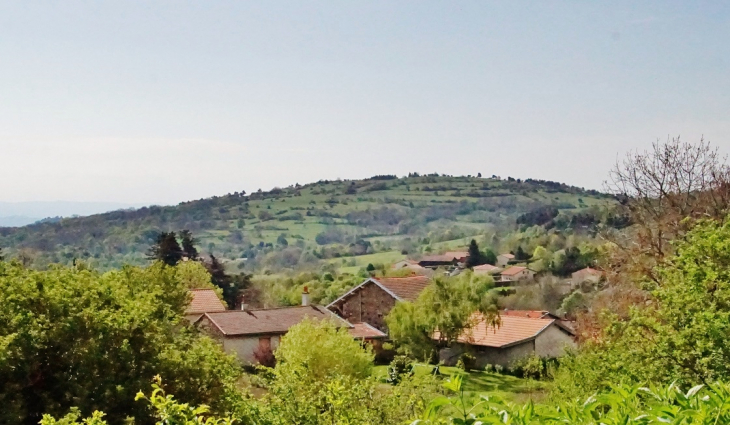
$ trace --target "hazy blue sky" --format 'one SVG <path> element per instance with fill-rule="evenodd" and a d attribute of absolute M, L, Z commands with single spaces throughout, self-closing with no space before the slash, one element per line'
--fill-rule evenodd
<path fill-rule="evenodd" d="M 0 4 L 0 201 L 60 200 L 171 203 L 241 190 L 249 191 L 325 179 L 365 177 L 383 173 L 403 175 L 410 171 L 543 178 L 598 189 L 618 154 L 676 134 L 693 141 L 703 135 L 726 152 L 730 151 L 730 4 L 726 2 L 551 2 L 426 2 L 384 2 L 120 1 L 6 2 Z"/>

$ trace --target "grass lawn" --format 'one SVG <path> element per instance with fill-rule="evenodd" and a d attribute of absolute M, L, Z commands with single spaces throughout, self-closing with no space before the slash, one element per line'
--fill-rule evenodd
<path fill-rule="evenodd" d="M 464 388 L 466 393 L 477 396 L 482 395 L 496 396 L 509 401 L 520 403 L 525 402 L 530 399 L 537 402 L 545 397 L 549 383 L 519 378 L 513 376 L 482 371 L 469 371 L 464 378 Z M 460 369 L 453 367 L 440 366 L 440 370 L 444 379 L 455 373 L 464 373 Z M 433 365 L 417 364 L 415 370 L 415 374 L 424 374 L 431 373 Z M 385 377 L 388 366 L 375 366 L 373 374 L 377 377 Z"/>

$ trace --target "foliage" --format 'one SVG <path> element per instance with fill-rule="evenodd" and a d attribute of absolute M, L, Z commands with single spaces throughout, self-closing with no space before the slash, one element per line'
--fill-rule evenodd
<path fill-rule="evenodd" d="M 730 344 L 726 336 L 730 333 L 730 222 L 724 224 L 711 221 L 701 221 L 680 241 L 675 242 L 676 254 L 655 271 L 658 281 L 649 280 L 652 300 L 642 308 L 633 308 L 627 322 L 609 313 L 604 314 L 606 326 L 601 338 L 590 342 L 576 355 L 565 359 L 558 375 L 558 392 L 570 396 L 603 388 L 607 377 L 624 382 L 640 382 L 646 380 L 658 383 L 667 383 L 678 379 L 681 383 L 700 382 L 707 383 L 730 378 Z"/>
<path fill-rule="evenodd" d="M 223 298 L 230 309 L 236 308 L 240 301 L 242 291 L 250 286 L 250 282 L 251 276 L 244 273 L 232 276 L 227 273 L 225 267 L 215 256 L 211 254 L 208 261 L 203 264 L 210 274 L 212 283 L 222 291 Z"/>
<path fill-rule="evenodd" d="M 175 232 L 160 232 L 156 237 L 155 243 L 148 249 L 148 259 L 155 261 L 160 261 L 170 266 L 174 266 L 183 259 L 183 251 L 178 242 Z"/>
<path fill-rule="evenodd" d="M 469 270 L 454 278 L 436 277 L 432 282 L 419 296 L 415 302 L 399 302 L 385 318 L 391 338 L 398 344 L 401 351 L 420 359 L 429 359 L 433 354 L 437 344 L 446 346 L 456 340 L 463 330 L 473 325 L 474 313 L 481 313 L 489 322 L 498 323 L 497 299 L 491 292 L 493 282 L 491 277 L 475 275 Z M 437 341 L 433 340 L 436 335 Z"/>
<path fill-rule="evenodd" d="M 464 393 L 461 376 L 456 376 L 443 385 L 457 396 L 451 398 L 441 397 L 434 399 L 426 410 L 423 419 L 413 421 L 412 425 L 449 424 L 502 424 L 525 425 L 550 424 L 623 425 L 632 424 L 641 425 L 670 423 L 675 424 L 730 424 L 730 385 L 719 383 L 695 386 L 684 393 L 674 382 L 666 387 L 650 387 L 618 385 L 595 395 L 568 402 L 536 406 L 532 401 L 522 405 L 508 403 L 493 397 L 483 396 L 478 401 Z"/>
<path fill-rule="evenodd" d="M 334 376 L 344 376 L 356 378 L 364 378 L 370 375 L 373 361 L 373 353 L 369 348 L 363 348 L 360 342 L 353 338 L 349 333 L 347 328 L 339 328 L 329 321 L 315 321 L 307 319 L 292 327 L 282 338 L 281 342 L 275 353 L 277 361 L 275 372 L 278 376 L 295 375 L 304 384 L 325 380 Z"/>
<path fill-rule="evenodd" d="M 230 384 L 240 374 L 237 365 L 210 340 L 190 332 L 183 326 L 182 315 L 189 301 L 187 287 L 176 277 L 176 269 L 157 263 L 145 269 L 126 267 L 122 270 L 101 274 L 81 266 L 74 268 L 54 267 L 47 271 L 29 271 L 16 262 L 0 263 L 0 367 L 0 404 L 0 423 L 38 423 L 42 412 L 60 416 L 76 405 L 82 415 L 103 409 L 112 423 L 118 423 L 127 417 L 133 417 L 141 424 L 148 423 L 148 412 L 133 401 L 133 395 L 157 373 L 164 376 L 168 385 L 189 402 L 208 403 L 221 408 Z"/>
<path fill-rule="evenodd" d="M 399 355 L 394 357 L 394 358 L 388 367 L 387 372 L 386 382 L 390 384 L 396 385 L 401 382 L 404 376 L 413 376 L 413 363 L 407 356 Z"/>

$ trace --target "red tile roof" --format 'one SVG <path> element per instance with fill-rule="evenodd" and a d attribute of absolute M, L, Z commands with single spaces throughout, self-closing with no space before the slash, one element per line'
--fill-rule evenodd
<path fill-rule="evenodd" d="M 419 263 L 422 262 L 442 262 L 446 263 L 454 261 L 457 258 L 453 256 L 449 256 L 444 254 L 445 255 L 434 255 L 426 256 L 422 257 Z"/>
<path fill-rule="evenodd" d="M 430 279 L 425 276 L 413 276 L 409 277 L 389 278 L 371 278 L 398 298 L 399 300 L 412 301 L 416 300 L 420 293 L 428 286 Z"/>
<path fill-rule="evenodd" d="M 444 253 L 444 256 L 451 257 L 453 257 L 457 259 L 465 258 L 469 256 L 469 255 L 468 251 L 451 251 Z"/>
<path fill-rule="evenodd" d="M 505 315 L 501 316 L 501 325 L 497 327 L 488 325 L 481 314 L 475 313 L 472 317 L 476 324 L 462 334 L 458 339 L 461 342 L 474 345 L 499 348 L 512 346 L 522 342 L 530 340 L 536 337 L 544 330 L 555 322 L 555 319 L 532 318 Z"/>
<path fill-rule="evenodd" d="M 250 310 L 235 310 L 220 312 L 207 313 L 202 317 L 206 317 L 224 334 L 230 336 L 265 334 L 284 334 L 293 326 L 308 318 L 320 320 L 333 320 L 338 327 L 349 327 L 353 326 L 323 307 L 317 306 L 296 306 L 270 309 Z"/>
<path fill-rule="evenodd" d="M 353 327 L 349 329 L 350 334 L 355 338 L 374 339 L 386 338 L 388 336 L 386 334 L 370 325 L 367 323 L 362 322 L 353 324 Z"/>
<path fill-rule="evenodd" d="M 510 310 L 506 309 L 499 312 L 501 316 L 512 316 L 532 318 L 543 318 L 550 317 L 551 313 L 547 311 L 531 310 Z"/>
<path fill-rule="evenodd" d="M 517 266 L 513 266 L 508 268 L 501 272 L 502 275 L 507 275 L 512 276 L 510 275 L 515 275 L 527 269 L 526 268 L 526 267 Z"/>
<path fill-rule="evenodd" d="M 498 256 L 502 256 L 510 259 L 514 259 L 515 258 L 513 254 L 508 253 L 506 254 L 501 254 Z"/>
<path fill-rule="evenodd" d="M 210 312 L 215 312 L 226 311 L 226 307 L 218 297 L 214 290 L 210 289 L 191 289 L 192 300 L 185 313 L 186 315 L 199 314 Z"/>

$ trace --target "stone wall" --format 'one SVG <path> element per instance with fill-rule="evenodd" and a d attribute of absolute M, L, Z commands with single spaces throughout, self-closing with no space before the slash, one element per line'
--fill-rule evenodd
<path fill-rule="evenodd" d="M 387 333 L 387 327 L 385 323 L 385 317 L 395 305 L 396 301 L 392 296 L 377 285 L 370 282 L 357 290 L 339 304 L 335 309 L 343 318 L 351 323 L 358 323 L 365 322 L 382 331 Z"/>

